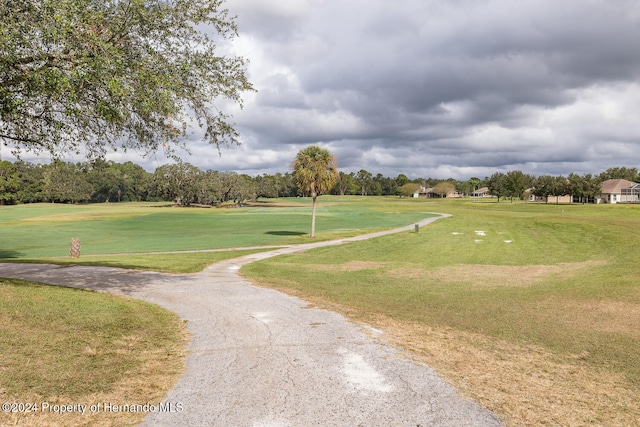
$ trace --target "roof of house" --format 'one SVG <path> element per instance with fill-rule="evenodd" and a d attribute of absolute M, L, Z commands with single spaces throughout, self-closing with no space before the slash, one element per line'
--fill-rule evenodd
<path fill-rule="evenodd" d="M 601 187 L 601 192 L 604 194 L 608 194 L 621 193 L 621 189 L 628 188 L 636 184 L 637 183 L 623 179 L 610 179 L 602 182 Z"/>

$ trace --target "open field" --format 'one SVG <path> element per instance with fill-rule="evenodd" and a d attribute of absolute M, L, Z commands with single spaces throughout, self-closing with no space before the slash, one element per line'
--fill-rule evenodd
<path fill-rule="evenodd" d="M 451 213 L 454 217 L 434 223 L 417 234 L 408 233 L 266 260 L 245 266 L 243 274 L 260 283 L 283 290 L 386 330 L 389 338 L 435 368 L 464 393 L 485 405 L 512 425 L 638 425 L 640 418 L 640 333 L 640 282 L 637 267 L 637 255 L 640 251 L 640 206 L 537 205 L 453 200 L 406 200 L 393 202 L 407 209 Z"/>
<path fill-rule="evenodd" d="M 175 208 L 167 204 L 139 203 L 71 205 L 36 204 L 0 207 L 0 260 L 44 259 L 54 257 L 68 258 L 71 237 L 80 238 L 83 257 L 87 255 L 203 250 L 216 250 L 230 248 L 310 243 L 309 233 L 311 217 L 311 201 L 304 199 L 282 199 L 274 203 L 262 203 L 238 209 L 192 208 Z M 406 225 L 424 218 L 424 214 L 412 212 L 390 214 L 377 206 L 368 204 L 359 205 L 336 199 L 329 204 L 323 204 L 318 211 L 317 236 L 313 241 L 353 236 L 368 230 L 382 229 Z M 210 255 L 212 263 L 223 258 L 219 255 Z M 202 254 L 201 259 L 207 265 L 207 256 Z M 92 257 L 91 262 L 100 258 Z M 112 258 L 111 265 L 116 266 Z"/>
<path fill-rule="evenodd" d="M 374 230 L 410 224 L 427 216 L 425 212 L 449 213 L 454 216 L 423 228 L 419 234 L 411 232 L 270 259 L 245 266 L 241 272 L 260 284 L 276 288 L 385 330 L 387 338 L 435 368 L 463 393 L 488 407 L 511 425 L 640 425 L 640 358 L 640 284 L 637 271 L 637 255 L 640 251 L 640 206 L 606 205 L 545 205 L 483 201 L 343 197 L 322 197 L 318 220 L 319 240 L 343 237 Z M 17 206 L 0 209 L 0 260 L 53 259 L 49 257 L 67 257 L 70 237 L 81 237 L 84 256 L 78 261 L 168 271 L 196 271 L 209 262 L 234 256 L 231 251 L 157 255 L 85 256 L 93 254 L 189 250 L 307 243 L 311 209 L 307 200 L 297 199 L 241 209 L 180 209 L 150 205 Z"/>
<path fill-rule="evenodd" d="M 0 333 L 0 402 L 46 402 L 52 406 L 72 402 L 149 402 L 157 404 L 174 383 L 181 372 L 184 362 L 182 323 L 177 317 L 155 306 L 137 301 L 91 292 L 0 278 L 0 317 L 3 327 Z M 238 209 L 178 209 L 162 204 L 40 205 L 0 206 L 0 261 L 38 262 L 95 265 L 174 272 L 195 272 L 214 262 L 264 250 L 258 247 L 247 250 L 228 250 L 235 246 L 279 245 L 310 242 L 306 231 L 310 221 L 310 208 L 306 200 L 294 200 L 275 208 L 268 204 Z M 409 213 L 392 218 L 370 206 L 342 208 L 338 200 L 331 211 L 321 210 L 318 241 L 361 234 L 360 228 L 378 229 L 422 219 L 424 214 Z M 45 425 L 77 425 L 78 416 L 51 415 L 41 407 L 30 413 L 0 413 L 0 425 L 40 426 Z M 146 414 L 123 412 L 115 415 L 101 411 L 82 418 L 86 425 L 136 425 Z M 68 258 L 70 237 L 81 237 L 83 254 L 79 260 Z M 213 252 L 164 253 L 164 252 L 208 250 Z"/>

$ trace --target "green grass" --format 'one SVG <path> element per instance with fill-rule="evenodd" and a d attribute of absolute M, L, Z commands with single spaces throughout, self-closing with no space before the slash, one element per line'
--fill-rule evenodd
<path fill-rule="evenodd" d="M 157 204 L 63 205 L 0 206 L 0 260 L 56 261 L 182 272 L 198 271 L 211 262 L 248 253 L 232 251 L 197 253 L 144 255 L 148 252 L 295 244 L 351 236 L 375 230 L 413 224 L 434 211 L 454 215 L 422 228 L 420 233 L 407 232 L 350 244 L 277 257 L 247 265 L 241 273 L 257 281 L 327 305 L 372 323 L 381 316 L 417 330 L 410 342 L 433 346 L 442 356 L 432 360 L 460 386 L 513 423 L 522 425 L 546 423 L 567 425 L 587 423 L 628 425 L 640 409 L 634 396 L 640 391 L 640 290 L 636 257 L 640 250 L 640 205 L 548 205 L 483 201 L 342 197 L 321 197 L 316 240 L 309 239 L 310 200 L 290 199 L 239 209 L 179 209 Z M 83 256 L 78 260 L 68 260 L 70 237 L 81 237 Z M 550 377 L 544 387 L 559 387 L 553 379 L 562 377 L 562 388 L 550 395 L 534 378 Z M 535 364 L 527 359 L 529 353 L 553 355 Z M 589 377 L 593 373 L 605 372 L 611 383 Z M 138 253 L 124 256 L 86 256 L 86 254 Z M 494 405 L 492 397 L 504 395 L 504 404 Z M 443 352 L 458 348 L 466 355 Z M 525 406 L 535 416 L 521 412 Z"/>
<path fill-rule="evenodd" d="M 287 203 L 287 207 L 275 207 L 269 203 L 236 209 L 176 208 L 165 204 L 137 203 L 81 205 L 83 206 L 45 204 L 9 206 L 0 207 L 0 260 L 68 256 L 71 237 L 80 238 L 82 255 L 221 249 L 239 247 L 309 243 L 311 205 L 306 199 L 279 199 L 278 203 Z M 316 241 L 355 235 L 366 229 L 378 229 L 406 225 L 423 218 L 421 213 L 407 212 L 390 215 L 378 206 L 369 204 L 354 204 L 343 199 L 323 197 L 319 203 Z"/>
<path fill-rule="evenodd" d="M 0 395 L 7 400 L 93 401 L 97 394 L 112 402 L 145 402 L 168 390 L 180 367 L 182 339 L 179 318 L 153 305 L 98 293 L 0 278 L 0 317 L 3 327 L 0 331 Z M 268 204 L 240 209 L 175 208 L 160 204 L 41 205 L 0 206 L 0 261 L 35 262 L 110 266 L 171 272 L 197 272 L 214 262 L 264 250 L 223 250 L 235 247 L 294 244 L 309 242 L 310 204 L 305 200 L 279 200 L 288 204 L 284 207 L 274 207 Z M 375 230 L 407 224 L 424 218 L 426 214 L 411 212 L 389 214 L 373 205 L 326 199 L 319 209 L 317 241 L 360 234 L 365 230 Z M 78 259 L 68 258 L 70 237 L 80 237 L 83 255 Z M 219 249 L 215 252 L 165 253 L 145 253 Z M 16 422 L 5 414 L 0 414 L 0 424 Z M 36 425 L 51 422 L 45 417 L 35 420 Z M 106 426 L 117 422 L 112 419 L 104 419 Z M 127 418 L 118 422 L 130 423 L 136 420 Z M 163 374 L 167 379 L 152 377 Z M 91 424 L 100 423 L 93 418 Z"/>
<path fill-rule="evenodd" d="M 110 267 L 140 270 L 149 270 L 168 273 L 196 273 L 201 271 L 211 264 L 221 261 L 268 250 L 269 249 L 256 249 L 252 250 L 233 250 L 217 252 L 194 252 L 173 254 L 165 253 L 142 255 L 132 255 L 120 256 L 116 255 L 104 256 L 84 256 L 76 259 L 55 257 L 56 258 L 41 258 L 13 260 L 13 262 L 36 263 L 49 263 L 63 265 L 105 266 Z"/>
<path fill-rule="evenodd" d="M 42 285 L 16 280 L 0 279 L 0 378 L 4 400 L 17 399 L 22 402 L 26 396 L 53 399 L 65 397 L 71 400 L 98 392 L 105 393 L 112 392 L 115 386 L 130 377 L 134 378 L 144 370 L 150 354 L 159 355 L 166 363 L 167 372 L 180 373 L 175 370 L 176 359 L 181 361 L 182 323 L 176 315 L 149 303 L 96 292 L 55 286 Z"/>
<path fill-rule="evenodd" d="M 429 210 L 453 214 L 452 218 L 439 221 L 421 230 L 420 234 L 404 233 L 338 247 L 324 248 L 293 255 L 277 257 L 248 265 L 241 271 L 250 278 L 353 308 L 366 317 L 367 313 L 381 314 L 394 319 L 451 328 L 517 343 L 538 345 L 560 354 L 583 354 L 588 363 L 624 374 L 636 387 L 640 388 L 640 341 L 637 333 L 638 319 L 625 319 L 625 311 L 637 311 L 640 300 L 640 284 L 637 273 L 637 255 L 640 251 L 640 206 L 568 206 L 498 203 L 473 203 L 466 201 L 405 201 L 403 209 Z M 532 282 L 530 276 L 541 269 L 548 271 Z"/>

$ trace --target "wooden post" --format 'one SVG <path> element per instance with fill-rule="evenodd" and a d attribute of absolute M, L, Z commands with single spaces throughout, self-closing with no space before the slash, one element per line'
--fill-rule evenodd
<path fill-rule="evenodd" d="M 79 258 L 80 256 L 80 239 L 78 238 L 72 238 L 71 241 L 71 245 L 70 254 L 71 258 Z"/>
<path fill-rule="evenodd" d="M 415 232 L 416 234 L 420 232 L 419 229 L 420 228 L 419 224 L 415 224 Z"/>

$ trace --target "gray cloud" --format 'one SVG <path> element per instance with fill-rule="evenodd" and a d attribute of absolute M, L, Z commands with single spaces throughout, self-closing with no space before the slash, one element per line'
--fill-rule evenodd
<path fill-rule="evenodd" d="M 249 74 L 259 92 L 247 95 L 243 111 L 229 106 L 242 136 L 243 146 L 218 152 L 214 148 L 203 146 L 196 139 L 191 144 L 195 156 L 184 159 L 201 167 L 254 173 L 286 171 L 296 152 L 308 144 L 321 144 L 333 150 L 343 171 L 365 170 L 394 177 L 401 172 L 411 177 L 482 177 L 499 170 L 519 169 L 531 174 L 558 174 L 598 172 L 612 166 L 640 167 L 640 121 L 634 116 L 640 107 L 640 47 L 640 3 L 634 0 L 518 0 L 406 0 L 394 3 L 378 0 L 228 0 L 227 6 L 238 18 L 240 36 L 233 44 L 220 46 L 250 59 Z"/>

